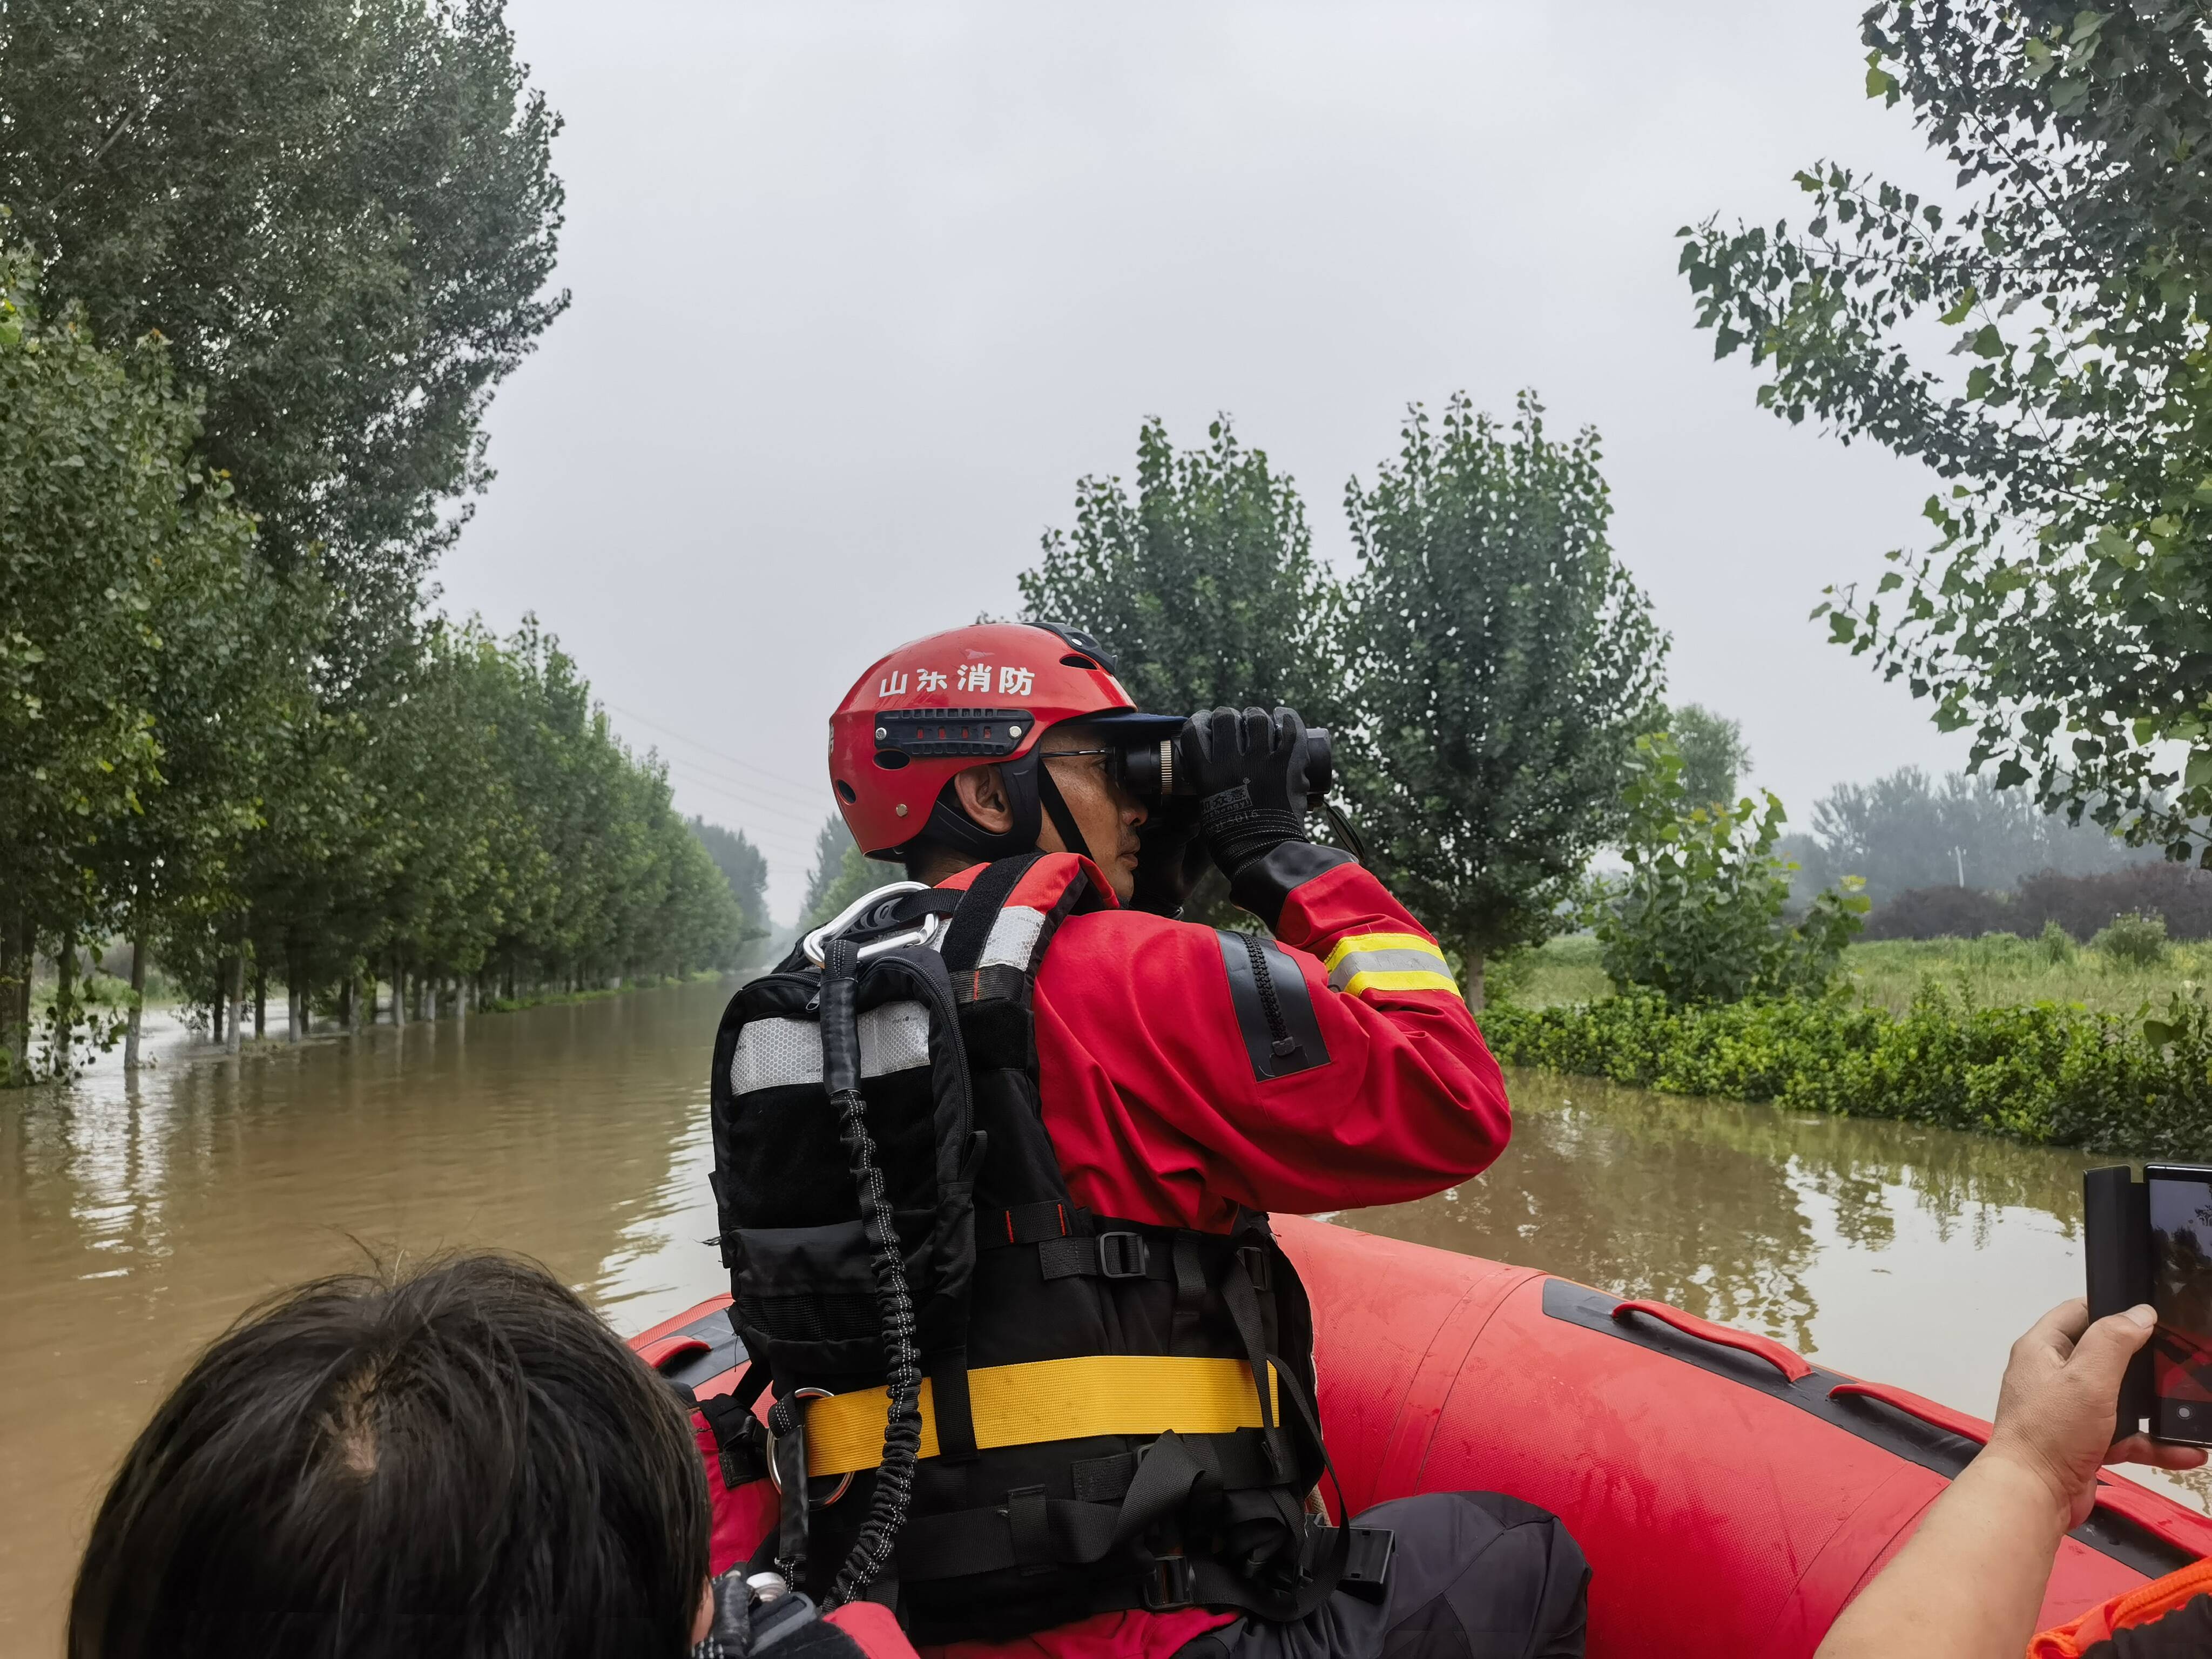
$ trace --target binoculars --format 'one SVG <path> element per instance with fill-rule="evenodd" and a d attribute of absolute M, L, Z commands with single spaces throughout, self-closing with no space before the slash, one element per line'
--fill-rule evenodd
<path fill-rule="evenodd" d="M 1187 737 L 1180 733 L 1168 738 L 1133 740 L 1121 746 L 1113 767 L 1117 781 L 1132 793 L 1144 799 L 1195 794 L 1194 769 L 1184 751 Z M 1304 732 L 1297 764 L 1302 765 L 1309 807 L 1319 809 L 1334 785 L 1331 735 L 1324 727 L 1306 727 Z"/>

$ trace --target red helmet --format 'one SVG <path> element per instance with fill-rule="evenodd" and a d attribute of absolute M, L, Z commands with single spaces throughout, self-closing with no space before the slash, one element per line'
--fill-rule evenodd
<path fill-rule="evenodd" d="M 1004 857 L 1035 847 L 1042 818 L 1037 783 L 1039 734 L 1056 723 L 1079 719 L 1124 728 L 1132 741 L 1172 736 L 1184 718 L 1139 713 L 1113 673 L 1113 659 L 1088 633 L 1055 624 L 985 623 L 950 630 L 902 646 L 871 666 L 852 687 L 830 720 L 830 770 L 840 810 L 858 845 L 871 856 L 888 857 L 927 828 L 933 839 L 984 858 Z M 947 781 L 963 769 L 992 763 L 1001 765 L 1016 813 L 1012 830 L 998 836 L 976 826 L 943 791 Z"/>

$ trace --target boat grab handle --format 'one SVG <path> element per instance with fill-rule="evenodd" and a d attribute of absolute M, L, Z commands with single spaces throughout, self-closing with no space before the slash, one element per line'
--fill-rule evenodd
<path fill-rule="evenodd" d="M 1838 1382 L 1828 1390 L 1831 1400 L 1856 1397 L 1877 1401 L 1927 1424 L 1981 1444 L 1986 1444 L 1990 1431 L 1987 1423 L 1899 1388 L 1886 1384 L 1852 1380 Z"/>
<path fill-rule="evenodd" d="M 1767 1362 L 1793 1383 L 1810 1375 L 1813 1368 L 1801 1355 L 1770 1338 L 1711 1322 L 1662 1303 L 1640 1299 L 1619 1302 L 1611 1311 L 1613 1319 L 1623 1320 L 1631 1314 L 1643 1314 L 1692 1337 L 1740 1351 Z"/>
<path fill-rule="evenodd" d="M 675 1333 L 641 1345 L 635 1350 L 641 1358 L 655 1370 L 665 1374 L 683 1362 L 710 1351 L 711 1345 L 700 1338 L 684 1333 Z"/>

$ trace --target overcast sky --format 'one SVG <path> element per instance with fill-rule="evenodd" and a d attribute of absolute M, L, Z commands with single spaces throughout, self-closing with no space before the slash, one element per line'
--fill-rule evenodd
<path fill-rule="evenodd" d="M 824 719 L 860 671 L 897 641 L 1016 606 L 1013 582 L 1085 473 L 1130 471 L 1139 420 L 1156 412 L 1188 444 L 1219 410 L 1298 480 L 1322 550 L 1345 559 L 1342 487 L 1392 451 L 1405 404 L 1463 389 L 1495 410 L 1534 386 L 1560 427 L 1597 426 L 1617 508 L 1613 539 L 1674 636 L 1669 693 L 1741 720 L 1765 782 L 1803 825 L 1825 790 L 1909 763 L 1954 767 L 1964 749 L 1805 619 L 1824 584 L 1877 572 L 1884 549 L 1917 541 L 1927 477 L 1883 453 L 1764 415 L 1741 358 L 1716 364 L 1674 264 L 1683 222 L 1799 213 L 1792 172 L 1830 155 L 1921 185 L 1943 179 L 1903 114 L 1865 100 L 1856 0 L 1454 4 L 837 4 L 509 0 L 522 53 L 568 123 L 555 155 L 569 195 L 559 270 L 574 307 L 499 394 L 489 422 L 497 479 L 441 574 L 447 608 L 507 628 L 533 611 L 578 658 L 626 738 L 669 760 L 679 807 L 748 832 L 769 854 L 775 915 L 794 912 L 827 795 Z"/>

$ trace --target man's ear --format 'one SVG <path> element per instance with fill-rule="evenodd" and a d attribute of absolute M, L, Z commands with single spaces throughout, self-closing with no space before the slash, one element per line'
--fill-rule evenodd
<path fill-rule="evenodd" d="M 973 767 L 956 775 L 953 782 L 957 799 L 968 817 L 980 828 L 991 834 L 1005 834 L 1013 828 L 1013 807 L 1000 769 L 996 766 Z"/>

